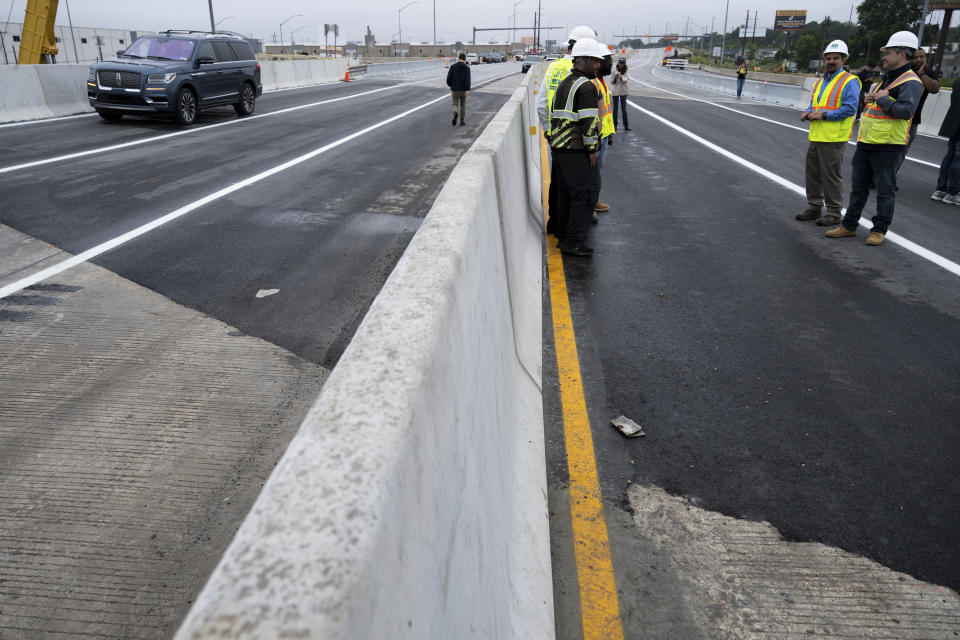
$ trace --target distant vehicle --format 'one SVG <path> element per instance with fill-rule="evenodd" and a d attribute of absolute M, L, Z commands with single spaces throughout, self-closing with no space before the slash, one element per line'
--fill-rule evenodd
<path fill-rule="evenodd" d="M 476 53 L 468 53 L 466 56 L 466 64 L 471 65 L 480 64 L 480 59 Z"/>
<path fill-rule="evenodd" d="M 688 65 L 687 59 L 678 57 L 672 58 L 665 58 L 662 65 L 666 68 L 680 70 L 685 70 Z"/>
<path fill-rule="evenodd" d="M 254 112 L 256 98 L 262 94 L 261 69 L 248 42 L 238 35 L 225 32 L 169 31 L 140 37 L 116 58 L 89 65 L 87 88 L 89 103 L 104 120 L 118 121 L 125 115 L 169 114 L 178 125 L 189 125 L 194 123 L 200 110 L 215 106 L 232 105 L 239 116 L 248 116 Z"/>
<path fill-rule="evenodd" d="M 523 54 L 519 53 L 514 53 L 515 61 L 521 61 L 523 58 Z"/>
<path fill-rule="evenodd" d="M 541 60 L 541 57 L 537 55 L 526 55 L 521 69 L 522 73 L 527 73 L 531 66 L 532 66 Z"/>

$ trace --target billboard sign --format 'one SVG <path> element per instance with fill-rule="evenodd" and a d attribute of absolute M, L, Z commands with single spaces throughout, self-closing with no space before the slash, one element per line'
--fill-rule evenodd
<path fill-rule="evenodd" d="M 807 12 L 806 10 L 777 10 L 774 29 L 777 31 L 799 31 L 804 29 Z"/>
<path fill-rule="evenodd" d="M 668 42 L 673 42 L 679 40 L 679 34 L 667 34 L 661 37 L 662 40 Z"/>

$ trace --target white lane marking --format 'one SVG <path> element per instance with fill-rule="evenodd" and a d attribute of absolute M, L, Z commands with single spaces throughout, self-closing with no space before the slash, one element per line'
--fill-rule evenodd
<path fill-rule="evenodd" d="M 83 151 L 1 168 L 0 174 L 12 172 L 19 170 L 87 156 L 154 142 L 160 140 L 196 133 L 214 128 L 245 123 L 259 119 L 346 100 L 401 87 L 405 87 L 415 83 L 405 83 L 381 88 L 350 95 L 287 108 L 271 112 L 199 127 L 193 127 L 170 133 L 120 144 Z"/>
<path fill-rule="evenodd" d="M 24 289 L 90 260 L 146 233 L 219 199 L 314 158 L 330 150 L 442 100 L 448 100 L 449 96 L 445 94 L 423 103 L 416 107 L 408 110 L 265 171 L 215 192 L 123 234 L 52 266 L 0 288 L 0 299 L 10 296 Z"/>
<path fill-rule="evenodd" d="M 638 105 L 632 101 L 627 101 L 630 106 L 649 116 L 725 157 L 802 196 L 806 195 L 805 189 L 709 141 Z M 954 274 L 960 276 L 960 264 L 950 260 L 918 245 L 893 232 L 887 232 L 886 239 L 907 249 L 915 254 L 928 260 Z M 859 224 L 868 229 L 872 228 L 872 222 L 861 217 Z"/>
<path fill-rule="evenodd" d="M 706 104 L 718 108 L 730 111 L 739 115 L 745 116 L 807 133 L 808 129 L 803 127 L 792 125 L 746 112 L 740 111 L 717 103 L 661 88 L 631 76 L 638 83 L 663 92 Z M 940 165 L 914 158 L 908 155 L 906 159 L 919 164 L 939 169 Z M 656 75 L 651 68 L 651 75 L 665 81 L 677 83 L 669 79 Z M 856 146 L 856 142 L 848 140 L 848 144 Z M 783 108 L 790 108 L 779 105 L 765 105 Z M 708 89 L 701 89 L 705 91 L 712 91 Z"/>
<path fill-rule="evenodd" d="M 100 148 L 0 168 L 0 174 L 8 173 L 23 169 L 107 152 L 206 130 L 219 127 L 244 123 L 259 119 L 355 98 L 401 87 L 408 87 L 435 81 L 436 77 L 418 81 L 408 82 L 345 96 L 288 108 L 229 121 L 200 127 L 194 127 L 171 133 Z M 491 83 L 513 74 L 504 74 L 490 79 L 482 79 L 478 85 Z"/>
<path fill-rule="evenodd" d="M 89 117 L 97 115 L 94 111 L 93 113 L 89 113 L 51 118 L 23 121 L 10 123 L 0 124 L 0 128 L 4 128 L 47 123 L 79 118 Z"/>
<path fill-rule="evenodd" d="M 256 298 L 262 298 L 273 295 L 279 293 L 280 289 L 260 289 L 255 295 Z"/>

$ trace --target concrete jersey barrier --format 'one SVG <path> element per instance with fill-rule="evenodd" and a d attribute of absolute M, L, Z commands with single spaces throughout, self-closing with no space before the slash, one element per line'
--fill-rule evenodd
<path fill-rule="evenodd" d="M 554 629 L 541 386 L 541 263 L 543 246 L 539 166 L 528 154 L 537 130 L 528 113 L 530 75 L 458 164 L 332 373 L 311 411 L 177 633 L 175 639 L 296 637 L 352 640 L 367 638 L 554 638 Z"/>

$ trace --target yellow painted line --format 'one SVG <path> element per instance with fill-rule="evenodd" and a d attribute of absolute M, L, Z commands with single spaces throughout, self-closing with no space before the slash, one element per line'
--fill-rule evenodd
<path fill-rule="evenodd" d="M 561 254 L 552 241 L 547 241 L 548 269 L 554 334 L 569 476 L 569 498 L 580 599 L 583 636 L 585 640 L 620 640 L 624 637 L 608 536 L 589 420 L 583 389 L 575 337 Z M 544 178 L 543 203 L 546 216 L 549 181 L 546 142 L 541 135 L 541 168 Z"/>

